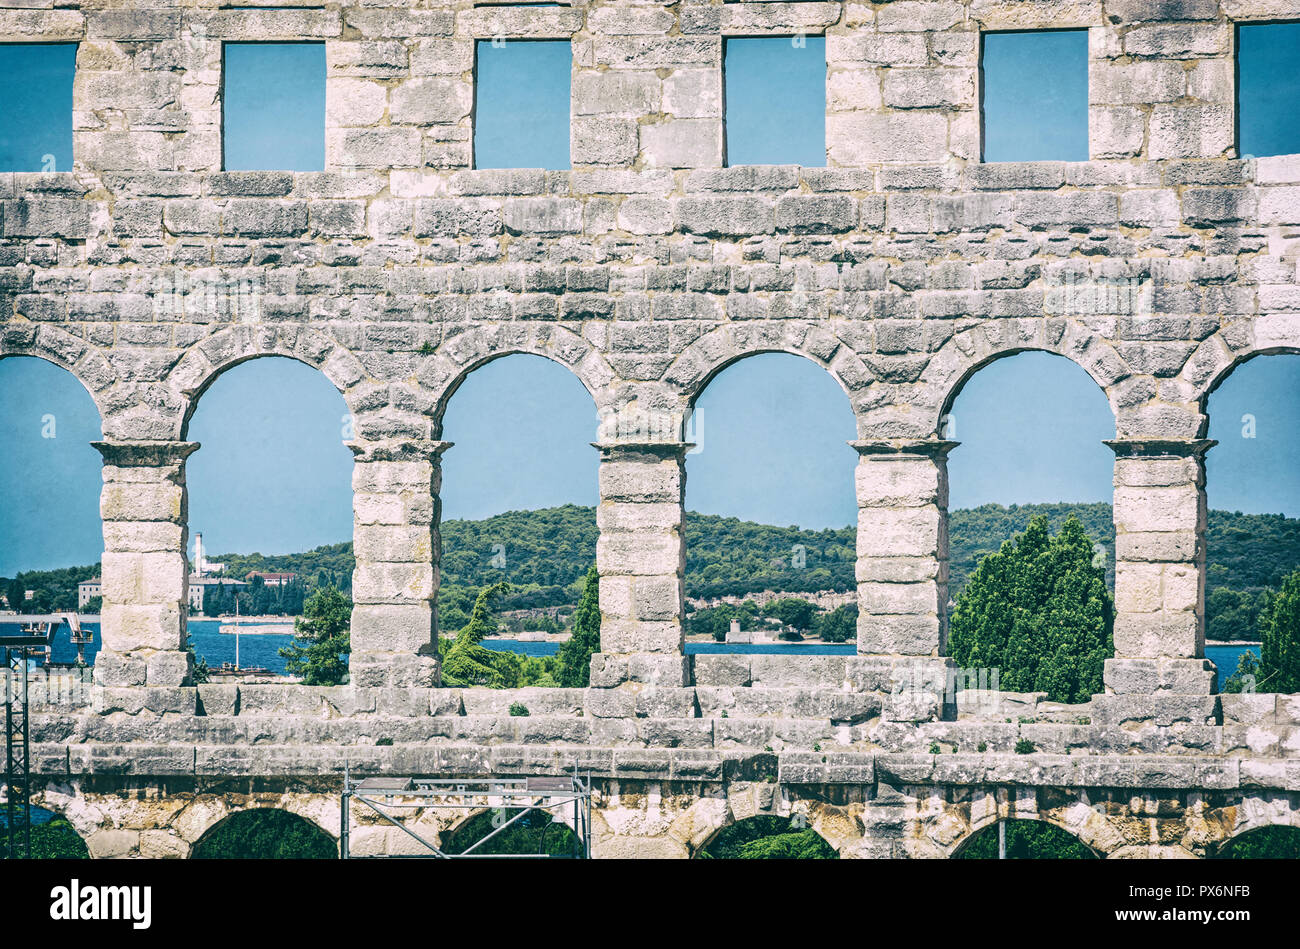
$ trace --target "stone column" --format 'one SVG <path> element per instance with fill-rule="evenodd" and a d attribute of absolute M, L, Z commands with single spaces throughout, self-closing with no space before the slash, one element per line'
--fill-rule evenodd
<path fill-rule="evenodd" d="M 859 597 L 858 654 L 870 655 L 941 657 L 946 647 L 946 616 L 948 568 L 947 504 L 948 498 L 946 455 L 958 443 L 934 439 L 890 441 L 875 440 L 851 442 L 861 455 L 856 472 L 856 489 L 859 508 L 856 575 Z"/>
<path fill-rule="evenodd" d="M 101 441 L 92 443 L 104 460 L 101 505 L 105 546 L 102 562 L 102 645 L 93 665 L 96 684 L 109 687 L 174 687 L 191 684 L 191 660 L 187 652 L 188 568 L 185 552 L 187 536 L 187 494 L 185 482 L 185 459 L 200 446 L 194 442 Z"/>
<path fill-rule="evenodd" d="M 600 450 L 597 564 L 600 580 L 601 652 L 592 657 L 591 686 L 599 688 L 634 682 L 676 687 L 687 685 L 683 622 L 685 453 L 691 445 L 675 441 L 602 443 L 594 445 Z"/>
<path fill-rule="evenodd" d="M 439 663 L 436 639 L 436 597 L 438 580 L 441 455 L 452 443 L 422 439 L 358 440 L 347 443 L 354 454 L 353 488 L 355 561 L 351 631 L 350 683 L 359 687 L 430 687 L 439 683 Z"/>
<path fill-rule="evenodd" d="M 1202 439 L 1152 440 L 1122 439 L 1106 442 L 1116 452 L 1113 507 L 1116 541 L 1114 657 L 1105 662 L 1104 682 L 1108 693 L 1148 693 L 1158 691 L 1203 694 L 1212 690 L 1214 669 L 1204 658 L 1204 604 L 1206 505 L 1203 453 L 1215 442 Z"/>
<path fill-rule="evenodd" d="M 858 666 L 890 696 L 883 713 L 892 720 L 929 720 L 942 715 L 951 686 L 951 662 L 946 658 L 948 585 L 947 480 L 946 455 L 958 443 L 940 439 L 913 440 L 866 440 L 850 442 L 861 454 L 855 477 L 859 510 L 856 573 L 858 588 Z"/>

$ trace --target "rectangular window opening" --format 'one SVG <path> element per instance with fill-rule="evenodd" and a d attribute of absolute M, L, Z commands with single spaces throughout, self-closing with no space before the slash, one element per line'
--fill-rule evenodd
<path fill-rule="evenodd" d="M 1300 154 L 1300 121 L 1297 117 L 1297 105 L 1300 101 L 1300 22 L 1274 22 L 1237 25 L 1237 139 L 1239 156 L 1254 157 Z"/>
<path fill-rule="evenodd" d="M 73 93 L 77 48 L 76 43 L 0 43 L 0 172 L 67 172 L 73 169 L 72 123 Z"/>
<path fill-rule="evenodd" d="M 322 171 L 325 166 L 325 87 L 326 63 L 324 43 L 225 43 L 223 51 L 222 145 L 224 170 Z"/>
<path fill-rule="evenodd" d="M 544 40 L 486 39 L 476 42 L 474 134 L 474 167 L 479 168 L 536 168 L 561 171 L 570 167 L 570 95 L 572 64 L 571 43 L 567 40 Z"/>
<path fill-rule="evenodd" d="M 796 36 L 729 38 L 724 40 L 724 113 L 727 165 L 768 164 L 794 164 L 810 167 L 825 167 L 826 60 L 824 36 Z"/>
<path fill-rule="evenodd" d="M 1088 161 L 1088 30 L 1044 30 L 1040 31 L 986 33 L 982 35 L 981 65 L 983 162 L 1060 160 L 1065 161 Z"/>

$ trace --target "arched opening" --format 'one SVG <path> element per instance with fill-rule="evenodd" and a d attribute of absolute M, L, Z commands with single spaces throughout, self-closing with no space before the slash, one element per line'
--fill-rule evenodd
<path fill-rule="evenodd" d="M 544 356 L 518 353 L 493 360 L 469 372 L 448 401 L 442 421 L 442 436 L 453 445 L 442 457 L 441 561 L 438 594 L 438 623 L 444 685 L 509 687 L 526 686 L 586 686 L 591 652 L 599 648 L 599 611 L 594 609 L 596 582 L 588 579 L 594 567 L 596 542 L 597 460 L 591 446 L 597 430 L 595 404 L 585 387 L 568 368 Z M 585 598 L 594 608 L 581 609 Z"/>
<path fill-rule="evenodd" d="M 1219 845 L 1212 854 L 1213 859 L 1300 859 L 1300 828 L 1279 825 L 1256 828 L 1237 835 Z"/>
<path fill-rule="evenodd" d="M 996 822 L 970 834 L 951 855 L 955 859 L 1099 859 L 1099 854 L 1074 835 L 1046 821 L 1027 819 L 1010 819 Z"/>
<path fill-rule="evenodd" d="M 202 669 L 221 676 L 294 675 L 309 684 L 339 684 L 346 676 L 346 642 L 352 571 L 352 455 L 344 443 L 353 437 L 351 416 L 341 394 L 318 370 L 292 359 L 274 356 L 251 359 L 224 371 L 198 398 L 184 435 L 202 446 L 187 461 L 190 642 Z M 333 646 L 304 656 L 307 640 L 294 638 L 294 620 L 301 615 L 312 622 L 311 635 Z M 250 625 L 258 635 L 241 634 Z"/>
<path fill-rule="evenodd" d="M 572 828 L 547 811 L 497 808 L 474 815 L 441 837 L 440 849 L 448 854 L 568 857 L 577 858 L 582 856 L 582 843 Z"/>
<path fill-rule="evenodd" d="M 194 845 L 191 852 L 191 859 L 335 859 L 338 855 L 338 846 L 334 838 L 310 820 L 283 810 L 266 808 L 235 812 L 210 828 Z"/>
<path fill-rule="evenodd" d="M 64 816 L 44 808 L 32 806 L 30 827 L 31 857 L 35 859 L 90 859 L 86 843 Z M 0 859 L 7 858 L 8 822 L 5 808 L 0 805 Z M 24 843 L 21 828 L 16 828 L 21 847 Z"/>
<path fill-rule="evenodd" d="M 88 391 L 71 372 L 42 358 L 17 356 L 0 359 L 0 445 L 4 445 L 4 462 L 0 469 L 0 608 L 31 614 L 71 611 L 87 614 L 86 630 L 94 636 L 81 653 L 91 663 L 98 646 L 98 617 L 100 601 L 100 560 L 104 547 L 99 505 L 102 482 L 102 461 L 90 443 L 101 438 L 100 414 Z M 77 663 L 79 653 L 63 626 L 51 650 L 50 660 L 56 664 Z"/>
<path fill-rule="evenodd" d="M 697 851 L 696 857 L 703 859 L 838 859 L 838 853 L 830 844 L 808 825 L 801 815 L 786 817 L 774 815 L 758 815 L 735 822 L 719 830 Z"/>
<path fill-rule="evenodd" d="M 1300 354 L 1269 354 L 1240 363 L 1221 379 L 1205 400 L 1209 437 L 1219 442 L 1206 454 L 1206 495 L 1208 511 L 1206 542 L 1206 656 L 1217 665 L 1220 691 L 1293 691 L 1300 668 L 1300 632 L 1294 616 L 1300 608 L 1300 449 L 1293 435 L 1300 427 Z M 1290 644 L 1293 659 L 1285 662 L 1275 648 Z M 1261 642 L 1267 638 L 1275 650 L 1266 659 Z"/>
<path fill-rule="evenodd" d="M 686 627 L 688 652 L 853 652 L 857 624 L 855 451 L 849 444 L 857 435 L 851 404 L 831 373 L 807 358 L 787 353 L 761 353 L 742 358 L 719 371 L 696 398 L 687 439 L 696 446 L 686 455 Z"/>
<path fill-rule="evenodd" d="M 951 398 L 941 422 L 940 436 L 958 443 L 948 456 L 949 526 L 948 654 L 982 681 L 1005 691 L 1045 691 L 1053 701 L 1081 702 L 1102 691 L 1103 662 L 1113 654 L 1114 528 L 1111 504 L 1114 456 L 1103 442 L 1114 437 L 1114 418 L 1104 392 L 1079 365 L 1059 355 L 1034 351 L 999 358 L 974 372 Z"/>

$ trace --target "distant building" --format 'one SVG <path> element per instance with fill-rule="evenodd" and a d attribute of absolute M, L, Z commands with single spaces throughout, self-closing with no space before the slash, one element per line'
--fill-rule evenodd
<path fill-rule="evenodd" d="M 197 532 L 195 538 L 193 564 L 193 571 L 195 576 L 202 578 L 208 573 L 219 573 L 225 569 L 225 564 L 206 561 L 201 532 Z"/>
<path fill-rule="evenodd" d="M 95 577 L 78 583 L 78 610 L 84 610 L 87 606 L 89 602 L 93 598 L 102 596 L 101 587 L 102 581 L 102 577 Z"/>
<path fill-rule="evenodd" d="M 296 579 L 296 573 L 286 572 L 281 573 L 269 572 L 250 571 L 246 577 L 247 581 L 251 583 L 257 578 L 260 578 L 265 586 L 281 587 L 286 585 Z"/>
<path fill-rule="evenodd" d="M 188 600 L 190 608 L 196 611 L 201 611 L 203 607 L 205 591 L 209 586 L 247 586 L 245 582 L 227 578 L 221 578 L 203 577 L 195 573 L 190 575 Z"/>

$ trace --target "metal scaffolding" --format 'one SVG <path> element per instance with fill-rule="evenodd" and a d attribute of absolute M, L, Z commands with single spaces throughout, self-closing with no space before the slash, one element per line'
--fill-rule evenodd
<path fill-rule="evenodd" d="M 491 779 L 433 779 L 414 777 L 369 777 L 356 782 L 346 773 L 341 797 L 340 846 L 342 859 L 359 859 L 351 854 L 353 801 L 373 811 L 384 822 L 400 829 L 427 852 L 399 856 L 457 859 L 507 857 L 540 858 L 567 857 L 589 859 L 591 847 L 591 783 L 589 775 L 580 777 L 576 765 L 571 776 Z M 447 853 L 434 843 L 407 827 L 401 818 L 402 810 L 464 810 L 484 807 L 517 812 L 459 854 Z M 574 831 L 576 842 L 571 854 L 551 854 L 544 852 L 544 833 L 537 854 L 490 854 L 479 849 L 512 827 L 519 826 L 529 814 L 547 814 L 552 822 L 567 824 Z"/>
<path fill-rule="evenodd" d="M 29 658 L 42 653 L 48 658 L 54 632 L 67 617 L 62 615 L 0 616 L 0 650 L 3 654 L 5 682 L 5 740 L 6 756 L 5 779 L 6 790 L 5 813 L 6 856 L 10 859 L 31 858 L 31 830 L 29 728 Z"/>

